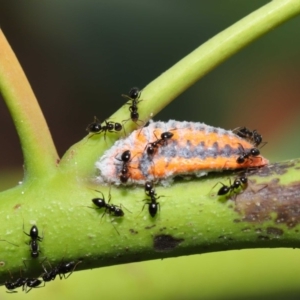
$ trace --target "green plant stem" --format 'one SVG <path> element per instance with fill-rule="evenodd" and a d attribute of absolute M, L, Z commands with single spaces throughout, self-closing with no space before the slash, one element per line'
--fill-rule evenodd
<path fill-rule="evenodd" d="M 5 219 L 7 212 L 13 210 L 13 217 L 2 225 L 2 232 L 7 233 L 0 237 L 20 246 L 14 246 L 6 242 L 0 242 L 1 261 L 5 263 L 5 268 L 0 269 L 0 282 L 7 280 L 7 268 L 17 277 L 24 260 L 28 258 L 26 276 L 39 276 L 42 272 L 41 263 L 46 256 L 53 266 L 61 261 L 82 260 L 77 269 L 86 269 L 137 261 L 235 249 L 283 247 L 299 247 L 300 200 L 298 196 L 300 188 L 300 161 L 289 161 L 258 169 L 248 176 L 249 184 L 246 189 L 221 198 L 217 193 L 222 183 L 229 184 L 228 174 L 232 181 L 237 174 L 219 172 L 199 179 L 179 181 L 167 188 L 157 186 L 156 191 L 159 197 L 160 209 L 155 218 L 150 217 L 147 206 L 143 209 L 145 194 L 142 188 L 111 188 L 112 204 L 122 204 L 126 216 L 118 219 L 108 215 L 102 217 L 104 210 L 90 209 L 93 205 L 91 199 L 102 195 L 89 188 L 58 178 L 54 181 L 44 180 L 33 190 L 24 186 L 0 194 L 1 211 L 0 218 Z M 29 246 L 24 243 L 30 239 L 22 231 L 24 217 L 25 232 L 29 231 L 33 221 L 44 235 L 43 241 L 39 243 L 41 251 L 39 259 L 30 260 Z M 108 187 L 94 186 L 101 190 L 108 201 Z M 43 197 L 43 201 L 36 201 L 36 195 Z M 51 192 L 47 193 L 47 186 L 51 186 Z"/>
<path fill-rule="evenodd" d="M 0 91 L 12 117 L 20 139 L 24 157 L 25 179 L 32 179 L 41 177 L 55 170 L 58 156 L 45 120 L 38 103 L 27 79 L 18 61 L 1 30 L 0 31 Z"/>
<path fill-rule="evenodd" d="M 271 2 L 247 16 L 215 36 L 199 47 L 153 81 L 143 89 L 141 96 L 142 101 L 138 104 L 139 107 L 140 119 L 146 122 L 155 115 L 174 99 L 197 81 L 224 61 L 253 41 L 296 15 L 300 13 L 300 0 L 281 0 Z M 85 138 L 70 148 L 62 159 L 60 168 L 63 170 L 75 174 L 84 174 L 87 176 L 93 176 L 95 170 L 90 168 L 103 153 L 116 139 L 120 138 L 119 134 L 107 135 L 106 143 L 102 134 L 89 139 Z M 116 121 L 125 120 L 129 118 L 128 105 L 125 105 L 109 119 Z M 130 133 L 138 125 L 130 121 L 126 123 L 126 133 Z"/>

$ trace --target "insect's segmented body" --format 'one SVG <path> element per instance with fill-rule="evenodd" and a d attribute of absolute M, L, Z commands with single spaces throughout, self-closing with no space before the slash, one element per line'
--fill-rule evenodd
<path fill-rule="evenodd" d="M 48 282 L 52 280 L 55 280 L 56 276 L 59 276 L 61 280 L 63 278 L 67 279 L 73 272 L 78 264 L 82 262 L 80 261 L 77 262 L 73 261 L 66 263 L 62 261 L 56 266 L 49 271 L 43 266 L 44 271 L 46 271 L 40 276 L 43 278 L 44 282 Z M 67 275 L 65 274 L 70 273 Z"/>
<path fill-rule="evenodd" d="M 125 150 L 130 150 L 132 159 L 128 165 L 130 171 L 130 175 L 127 184 L 145 184 L 146 180 L 164 181 L 165 184 L 174 177 L 180 175 L 192 175 L 201 176 L 205 175 L 210 171 L 220 171 L 224 170 L 263 166 L 267 164 L 268 160 L 259 155 L 255 156 L 250 159 L 245 159 L 243 163 L 237 162 L 237 158 L 241 155 L 241 147 L 246 152 L 253 149 L 253 145 L 246 140 L 238 136 L 231 131 L 209 126 L 203 123 L 181 122 L 171 120 L 167 122 L 150 122 L 149 126 L 140 129 L 133 132 L 126 138 L 118 141 L 95 163 L 100 172 L 96 180 L 117 184 L 121 184 L 119 173 L 120 174 L 122 170 L 122 164 L 120 161 L 120 157 Z M 150 156 L 146 150 L 147 146 L 161 136 L 162 133 L 171 131 L 173 134 L 166 143 L 159 144 L 154 154 Z"/>

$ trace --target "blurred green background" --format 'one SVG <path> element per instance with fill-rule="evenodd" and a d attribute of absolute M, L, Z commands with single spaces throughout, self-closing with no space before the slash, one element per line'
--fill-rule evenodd
<path fill-rule="evenodd" d="M 60 155 L 85 135 L 85 129 L 95 114 L 100 120 L 108 117 L 125 102 L 120 95 L 127 92 L 133 86 L 143 87 L 183 57 L 216 34 L 269 1 L 256 0 L 172 1 L 168 0 L 136 1 L 65 1 L 12 1 L 0 2 L 0 25 L 21 63 L 43 110 Z M 244 125 L 252 129 L 257 129 L 268 143 L 262 150 L 263 155 L 273 161 L 299 157 L 300 140 L 298 136 L 300 125 L 300 41 L 299 37 L 300 21 L 299 16 L 277 28 L 225 62 L 182 95 L 157 116 L 156 120 L 176 119 L 205 122 L 210 125 L 230 129 Z M 67 281 L 55 280 L 45 288 L 33 290 L 28 294 L 31 299 L 49 298 L 92 299 L 292 299 L 300 299 L 300 250 L 285 249 L 267 250 L 235 251 L 124 265 L 74 273 Z M 10 116 L 4 104 L 0 100 L 0 135 L 5 143 L 1 150 L 0 163 L 0 190 L 16 185 L 22 178 L 22 156 L 17 136 Z M 12 295 L 5 293 L 5 288 L 0 287 L 0 299 L 10 299 L 26 297 L 22 292 Z"/>

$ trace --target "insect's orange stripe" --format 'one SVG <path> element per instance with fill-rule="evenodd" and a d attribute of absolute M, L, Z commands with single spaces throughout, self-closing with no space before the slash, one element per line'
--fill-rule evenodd
<path fill-rule="evenodd" d="M 234 169 L 260 166 L 267 163 L 267 162 L 263 157 L 259 156 L 253 159 L 253 161 L 248 160 L 243 164 L 237 164 L 235 158 L 218 157 L 217 159 L 211 158 L 207 158 L 204 160 L 196 158 L 191 160 L 187 160 L 183 158 L 176 158 L 168 162 L 161 158 L 159 160 L 155 160 L 155 163 L 149 167 L 149 174 L 153 175 L 156 179 L 164 178 L 166 173 L 173 174 L 181 174 L 194 173 L 203 170 L 203 171 L 227 169 Z M 143 174 L 141 178 L 139 173 L 136 179 L 138 180 L 142 179 Z M 219 167 L 223 165 L 223 168 Z"/>
<path fill-rule="evenodd" d="M 166 174 L 173 175 L 192 173 L 203 170 L 209 171 L 210 170 L 233 169 L 257 167 L 269 163 L 266 159 L 261 156 L 254 157 L 245 161 L 243 164 L 238 164 L 236 161 L 236 157 L 222 157 L 220 156 L 216 158 L 208 157 L 204 160 L 200 158 L 187 159 L 180 157 L 176 157 L 169 160 L 163 157 L 154 158 L 152 163 L 149 164 L 148 170 L 148 174 L 152 176 L 157 179 L 164 178 Z M 138 167 L 138 163 L 136 161 L 135 163 L 131 163 L 130 176 L 132 180 L 147 180 Z M 138 160 L 141 158 L 136 156 Z"/>

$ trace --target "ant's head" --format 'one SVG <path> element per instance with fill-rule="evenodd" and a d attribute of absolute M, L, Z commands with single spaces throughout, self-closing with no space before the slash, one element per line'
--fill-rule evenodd
<path fill-rule="evenodd" d="M 135 87 L 134 87 L 132 88 L 131 88 L 129 92 L 129 96 L 130 98 L 135 100 L 139 97 L 140 93 L 140 92 L 139 88 Z"/>
<path fill-rule="evenodd" d="M 253 156 L 258 156 L 260 153 L 259 149 L 255 148 L 251 148 L 253 149 L 250 149 L 250 154 Z"/>
<path fill-rule="evenodd" d="M 125 163 L 129 162 L 130 158 L 131 158 L 131 154 L 130 150 L 127 150 L 123 152 L 121 156 L 121 160 Z"/>

